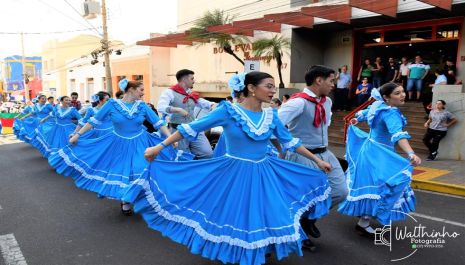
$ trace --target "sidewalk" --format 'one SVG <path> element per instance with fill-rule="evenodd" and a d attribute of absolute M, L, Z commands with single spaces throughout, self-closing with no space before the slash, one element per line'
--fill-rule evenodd
<path fill-rule="evenodd" d="M 15 143 L 19 143 L 23 141 L 18 140 L 15 135 L 11 134 L 0 134 L 0 145 L 11 144 Z"/>
<path fill-rule="evenodd" d="M 465 197 L 465 161 L 447 160 L 442 160 L 439 154 L 437 161 L 426 161 L 426 155 L 421 155 L 422 162 L 421 166 L 415 168 L 412 179 L 411 187 L 418 189 L 433 191 L 437 192 L 463 196 Z M 330 146 L 330 150 L 338 157 L 344 157 L 345 149 L 343 146 Z"/>

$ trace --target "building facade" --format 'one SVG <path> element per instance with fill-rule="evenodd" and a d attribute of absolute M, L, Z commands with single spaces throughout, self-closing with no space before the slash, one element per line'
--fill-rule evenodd
<path fill-rule="evenodd" d="M 346 64 L 355 80 L 364 59 L 374 59 L 380 56 L 385 65 L 390 57 L 399 62 L 404 55 L 411 63 L 417 55 L 421 55 L 424 62 L 430 65 L 432 70 L 443 68 L 447 59 L 456 63 L 458 79 L 464 79 L 465 75 L 465 26 L 465 0 L 430 0 L 426 1 L 404 0 L 362 1 L 358 0 L 302 1 L 297 0 L 281 1 L 251 1 L 247 3 L 238 3 L 232 0 L 212 1 L 201 0 L 197 1 L 178 0 L 178 32 L 166 35 L 152 34 L 149 39 L 138 41 L 140 45 L 151 46 L 151 69 L 153 81 L 153 95 L 152 100 L 156 103 L 161 92 L 176 82 L 174 75 L 178 69 L 188 68 L 196 72 L 194 89 L 200 92 L 202 96 L 220 99 L 230 94 L 226 83 L 232 73 L 244 71 L 244 67 L 234 58 L 212 43 L 203 43 L 189 38 L 189 30 L 205 12 L 220 9 L 233 18 L 233 22 L 208 28 L 209 32 L 217 32 L 248 37 L 246 44 L 250 44 L 259 39 L 279 35 L 289 38 L 291 42 L 291 48 L 284 52 L 282 72 L 286 89 L 279 90 L 281 95 L 305 86 L 304 73 L 310 66 L 319 64 L 328 66 L 336 70 Z M 268 66 L 261 61 L 260 70 L 272 74 L 278 83 L 278 73 L 274 60 Z M 233 49 L 239 58 L 246 59 L 250 56 L 250 51 L 234 45 Z M 460 143 L 461 155 L 451 154 L 449 158 L 458 159 L 465 157 L 465 143 Z M 454 113 L 461 117 L 465 115 L 464 108 Z"/>
<path fill-rule="evenodd" d="M 34 97 L 42 91 L 42 59 L 40 56 L 24 57 L 25 67 L 22 64 L 22 56 L 15 55 L 4 58 L 3 71 L 4 84 L 3 93 L 9 94 L 8 96 L 17 100 L 23 100 L 25 96 L 25 85 L 27 86 L 30 98 Z"/>
<path fill-rule="evenodd" d="M 73 66 L 75 66 L 75 63 L 86 57 L 90 58 L 91 52 L 101 49 L 101 37 L 90 35 L 80 35 L 63 41 L 59 40 L 52 40 L 44 44 L 42 49 L 43 67 L 43 81 L 44 93 L 48 95 L 59 96 L 69 94 L 72 90 L 81 88 L 69 87 L 73 84 L 69 82 L 67 76 Z M 123 44 L 118 41 L 111 41 L 111 47 L 117 47 Z"/>
<path fill-rule="evenodd" d="M 260 1 L 239 5 L 236 1 L 226 0 L 212 2 L 204 0 L 196 1 L 178 0 L 178 33 L 183 33 L 193 27 L 195 21 L 207 11 L 221 9 L 234 18 L 233 27 L 253 30 L 252 37 L 248 36 L 248 45 L 259 38 L 269 38 L 276 34 L 289 38 L 291 42 L 291 49 L 284 52 L 282 72 L 285 86 L 291 88 L 300 88 L 304 86 L 304 72 L 310 65 L 321 64 L 337 69 L 344 65 L 348 65 L 355 78 L 363 58 L 381 56 L 386 63 L 388 56 L 394 56 L 399 62 L 403 55 L 412 59 L 417 54 L 424 54 L 425 61 L 436 67 L 442 66 L 446 57 L 452 57 L 458 66 L 459 76 L 465 76 L 465 69 L 459 66 L 465 58 L 465 45 L 463 33 L 465 1 L 417 1 L 413 0 L 391 1 L 316 1 L 312 5 L 305 1 L 289 1 L 285 3 L 273 1 Z M 223 97 L 229 93 L 226 84 L 232 72 L 242 72 L 244 68 L 237 60 L 211 43 L 201 45 L 195 42 L 190 45 L 187 38 L 181 39 L 174 34 L 163 35 L 153 34 L 149 40 L 138 42 L 142 45 L 151 46 L 152 76 L 154 80 L 154 101 L 159 91 L 176 82 L 173 76 L 178 69 L 189 68 L 196 72 L 196 89 L 208 97 Z M 268 72 L 277 78 L 278 74 L 274 60 L 267 66 L 262 60 L 260 70 Z M 243 51 L 240 46 L 232 48 L 242 60 L 250 57 L 250 51 Z M 278 24 L 281 29 L 276 32 L 262 23 Z M 445 2 L 450 2 L 449 7 L 441 5 Z M 225 28 L 224 32 L 234 32 Z M 440 49 L 441 45 L 449 48 Z"/>

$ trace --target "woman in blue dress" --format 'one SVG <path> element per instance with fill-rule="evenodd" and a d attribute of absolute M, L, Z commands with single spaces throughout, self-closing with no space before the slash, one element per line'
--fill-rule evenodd
<path fill-rule="evenodd" d="M 339 207 L 339 212 L 347 215 L 361 217 L 356 226 L 356 230 L 360 235 L 374 237 L 374 230 L 370 225 L 370 219 L 374 218 L 384 225 L 394 221 L 405 219 L 405 215 L 415 210 L 415 198 L 410 185 L 413 167 L 421 163 L 421 159 L 415 154 L 408 141 L 411 137 L 404 129 L 407 121 L 398 108 L 405 103 L 405 93 L 403 87 L 393 83 L 387 83 L 378 89 L 373 89 L 372 96 L 376 100 L 369 108 L 359 112 L 356 117 L 351 121 L 353 125 L 363 121 L 367 122 L 371 131 L 367 133 L 354 126 L 349 127 L 347 142 L 346 157 L 349 163 L 348 176 L 348 182 L 349 194 L 346 199 Z M 395 152 L 395 144 L 408 155 L 408 160 Z"/>
<path fill-rule="evenodd" d="M 92 96 L 92 104 L 95 104 L 95 106 L 87 109 L 84 118 L 80 119 L 78 125 L 75 130 L 75 133 L 79 132 L 80 129 L 88 123 L 91 118 L 94 117 L 103 106 L 111 97 L 110 93 L 103 91 L 101 91 L 96 94 Z M 80 137 L 80 140 L 85 139 L 97 138 L 112 132 L 113 128 L 113 123 L 110 116 L 108 116 L 99 124 L 95 124 L 95 127 L 94 127 Z"/>
<path fill-rule="evenodd" d="M 82 117 L 75 108 L 70 106 L 71 99 L 67 96 L 59 97 L 60 105 L 55 106 L 52 113 L 40 121 L 41 124 L 36 132 L 35 140 L 31 143 L 36 146 L 43 156 L 47 158 L 68 144 L 70 135 L 74 132 L 76 126 L 73 122 L 73 120 L 78 120 Z M 52 125 L 45 123 L 49 119 L 54 119 L 55 123 Z"/>
<path fill-rule="evenodd" d="M 28 114 L 21 119 L 23 122 L 23 126 L 24 132 L 20 132 L 24 135 L 25 142 L 29 143 L 35 138 L 36 134 L 36 130 L 40 124 L 41 120 L 49 115 L 53 110 L 53 106 L 50 104 L 46 104 L 46 96 L 41 94 L 38 98 L 38 102 L 33 106 L 33 111 Z M 31 116 L 35 118 L 32 120 L 26 119 Z"/>
<path fill-rule="evenodd" d="M 219 138 L 217 142 L 213 151 L 213 157 L 217 157 L 222 156 L 226 154 L 226 148 L 225 135 L 222 133 Z M 274 140 L 271 140 L 271 143 L 268 144 L 267 150 L 267 154 L 277 157 L 279 156 L 279 152 L 277 148 L 274 145 L 278 146 L 279 144 L 280 143 Z M 243 91 L 234 91 L 233 89 L 232 94 L 232 98 L 236 99 L 236 103 L 238 104 L 242 103 L 245 98 L 242 92 Z M 281 146 L 279 146 L 279 149 L 281 149 Z"/>
<path fill-rule="evenodd" d="M 33 107 L 36 102 L 37 102 L 37 98 L 33 98 L 28 104 L 22 111 L 16 118 L 13 125 L 13 132 L 17 138 L 18 139 L 24 141 L 24 137 L 26 133 L 26 131 L 21 129 L 24 127 L 23 123 L 25 122 L 29 122 L 35 119 L 33 118 L 35 117 L 31 116 L 27 117 L 24 121 L 20 119 L 33 111 Z"/>
<path fill-rule="evenodd" d="M 199 132 L 217 126 L 223 126 L 226 145 L 226 154 L 220 157 L 204 160 L 175 162 L 154 160 L 142 177 L 131 185 L 124 199 L 133 202 L 135 210 L 140 213 L 151 228 L 159 231 L 176 242 L 187 245 L 191 252 L 213 260 L 220 260 L 225 263 L 256 264 L 264 263 L 266 254 L 275 252 L 279 260 L 293 252 L 302 255 L 301 243 L 306 237 L 299 223 L 300 216 L 305 212 L 310 211 L 310 218 L 318 218 L 326 214 L 330 206 L 329 194 L 330 190 L 324 170 L 329 171 L 330 165 L 316 157 L 301 145 L 301 141 L 292 137 L 279 119 L 276 111 L 270 108 L 262 109 L 262 102 L 269 102 L 276 91 L 274 80 L 268 73 L 252 72 L 245 75 L 237 75 L 233 77 L 233 86 L 244 91 L 245 100 L 240 104 L 232 104 L 227 101 L 222 101 L 215 110 L 199 120 L 178 126 L 178 131 L 159 144 L 146 150 L 145 157 L 151 161 L 161 153 L 164 148 L 184 138 L 195 139 Z M 322 170 L 316 170 L 297 164 L 266 155 L 267 148 L 271 135 L 275 135 L 287 150 L 293 150 L 315 161 Z"/>
<path fill-rule="evenodd" d="M 60 174 L 72 177 L 79 188 L 95 192 L 100 196 L 116 199 L 121 199 L 127 186 L 135 179 L 141 175 L 149 163 L 142 158 L 146 148 L 160 143 L 163 139 L 148 133 L 142 126 L 143 121 L 147 119 L 166 136 L 171 135 L 164 121 L 159 119 L 155 114 L 141 99 L 144 93 L 144 88 L 142 83 L 138 81 L 129 81 L 124 79 L 119 82 L 119 86 L 125 93 L 123 99 L 109 99 L 97 113 L 97 114 L 89 119 L 88 123 L 72 136 L 70 140 L 71 145 L 66 146 L 59 150 L 56 154 L 49 157 L 49 163 Z M 84 139 L 78 139 L 92 128 L 100 125 L 109 118 L 113 121 L 113 131 L 98 138 Z M 170 146 L 161 155 L 162 159 L 173 160 L 178 159 L 177 152 Z M 129 204 L 122 203 L 122 214 L 131 215 L 132 211 Z"/>

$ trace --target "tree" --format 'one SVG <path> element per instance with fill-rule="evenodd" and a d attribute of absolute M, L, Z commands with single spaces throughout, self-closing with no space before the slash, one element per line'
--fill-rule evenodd
<path fill-rule="evenodd" d="M 253 53 L 255 57 L 262 57 L 266 58 L 265 63 L 269 65 L 271 60 L 275 59 L 277 64 L 279 78 L 280 82 L 279 84 L 279 88 L 284 88 L 284 82 L 283 82 L 281 70 L 283 63 L 282 64 L 283 51 L 286 51 L 290 49 L 290 39 L 282 36 L 275 35 L 272 39 L 259 39 L 253 43 Z"/>
<path fill-rule="evenodd" d="M 214 42 L 217 47 L 223 49 L 227 53 L 231 55 L 243 65 L 244 65 L 244 61 L 240 58 L 235 53 L 232 47 L 237 44 L 241 44 L 248 40 L 247 38 L 242 36 L 236 35 L 232 35 L 224 33 L 211 32 L 207 31 L 207 27 L 213 26 L 229 24 L 233 22 L 233 17 L 226 14 L 223 10 L 215 9 L 217 10 L 207 12 L 200 18 L 195 22 L 194 27 L 189 30 L 190 38 L 195 41 L 198 40 L 203 40 L 210 41 Z M 201 45 L 207 44 L 207 42 L 201 41 L 196 44 Z"/>

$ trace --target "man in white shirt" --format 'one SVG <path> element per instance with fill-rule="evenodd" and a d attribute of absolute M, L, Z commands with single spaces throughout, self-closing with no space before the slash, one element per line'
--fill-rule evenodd
<path fill-rule="evenodd" d="M 408 77 L 409 67 L 410 63 L 408 61 L 407 57 L 402 57 L 401 62 L 400 68 L 397 79 L 401 82 L 404 89 L 406 89 Z"/>
<path fill-rule="evenodd" d="M 194 83 L 194 72 L 187 69 L 182 69 L 176 73 L 178 84 L 175 85 L 164 91 L 161 95 L 157 105 L 157 111 L 162 114 L 170 116 L 170 121 L 169 125 L 173 132 L 175 131 L 178 125 L 191 122 L 196 119 L 194 111 L 195 107 L 199 107 L 203 109 L 211 109 L 214 105 L 214 103 L 204 99 L 200 98 L 198 93 L 192 90 Z M 190 141 L 186 139 L 181 140 L 178 144 L 178 149 L 190 152 L 196 156 L 196 159 L 203 159 L 212 157 L 213 152 L 210 144 L 204 133 L 200 133 L 195 141 Z"/>
<path fill-rule="evenodd" d="M 331 193 L 332 207 L 346 199 L 348 192 L 346 178 L 340 163 L 336 157 L 328 148 L 328 128 L 330 124 L 332 103 L 328 95 L 334 85 L 335 77 L 335 71 L 325 66 L 316 65 L 311 67 L 305 76 L 307 86 L 302 93 L 295 94 L 285 103 L 281 107 L 278 112 L 280 120 L 287 126 L 293 137 L 301 139 L 303 146 L 323 160 L 331 164 L 331 170 L 328 174 L 328 179 L 331 189 Z M 309 235 L 316 238 L 320 236 L 320 233 L 316 227 L 314 220 L 307 220 L 304 213 L 301 223 L 303 230 Z M 318 165 L 312 161 L 296 153 L 288 153 L 285 158 L 287 160 L 308 166 L 312 168 L 318 169 Z M 313 243 L 309 240 L 304 240 L 303 247 L 311 250 L 315 249 Z"/>

